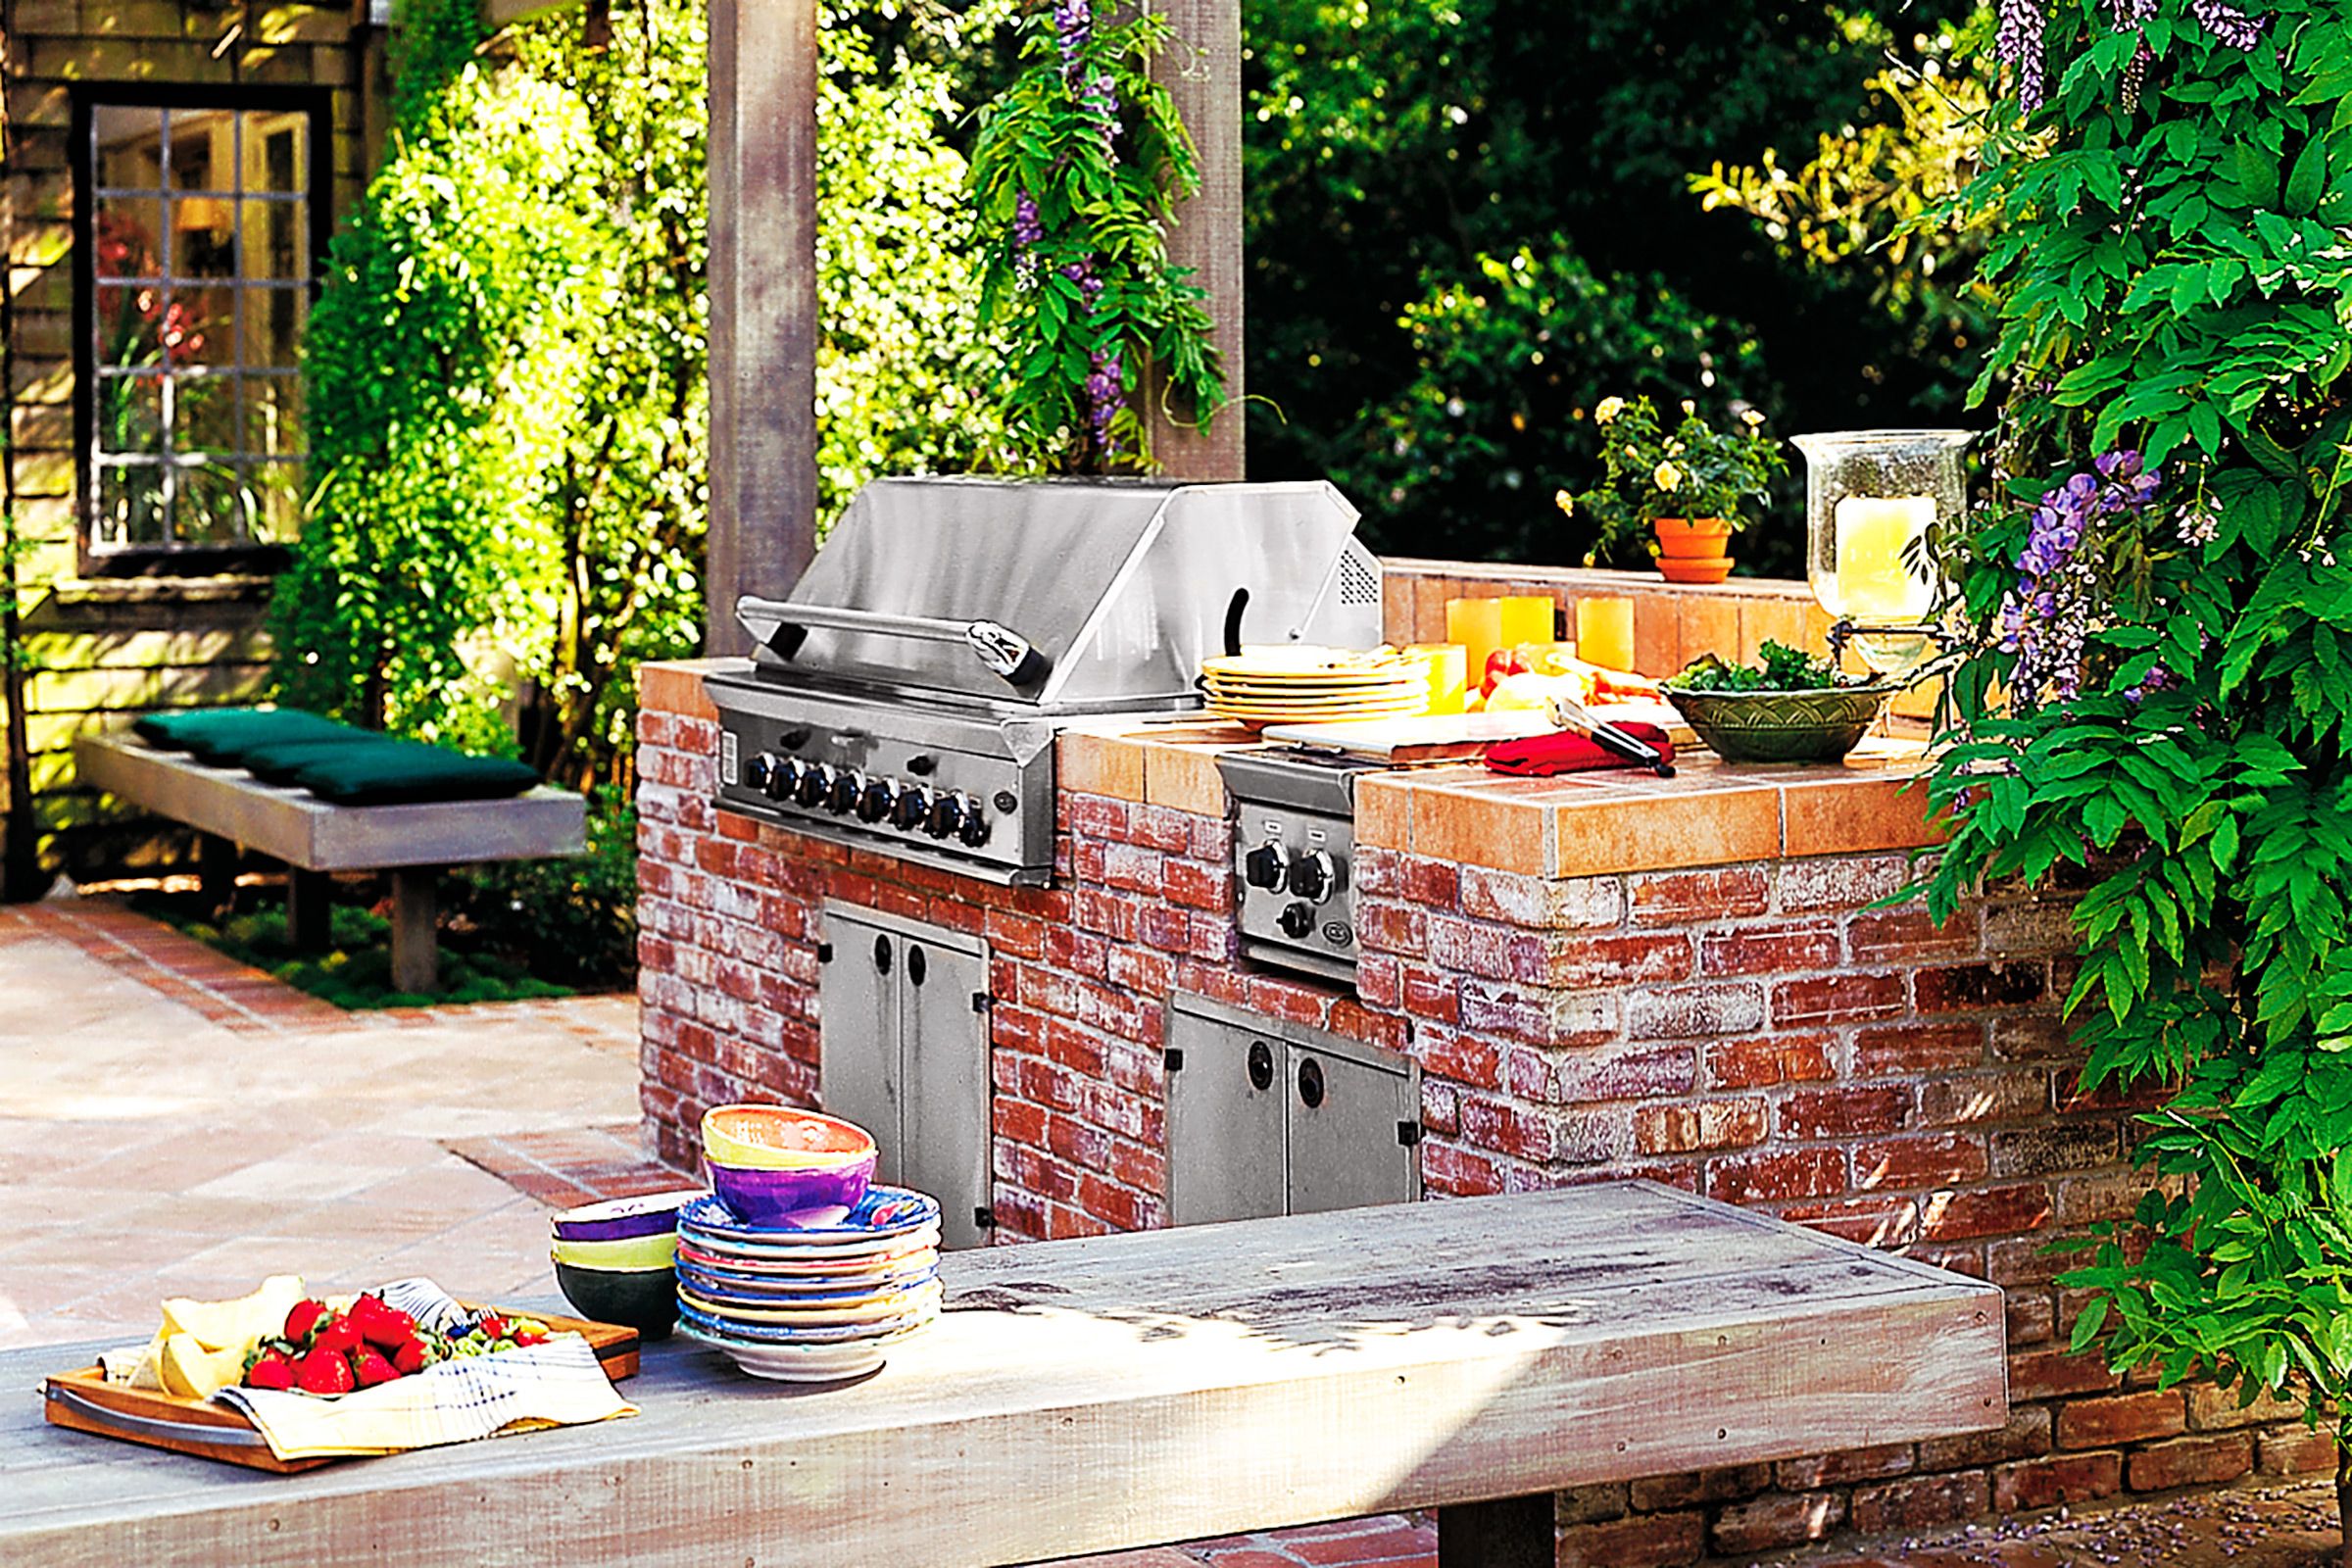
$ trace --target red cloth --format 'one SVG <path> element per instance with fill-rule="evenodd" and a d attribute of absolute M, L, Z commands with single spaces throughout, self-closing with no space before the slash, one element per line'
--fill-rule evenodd
<path fill-rule="evenodd" d="M 1647 768 L 1650 764 L 1625 756 L 1587 737 L 1566 731 L 1505 742 L 1489 749 L 1484 760 L 1490 770 L 1516 776 L 1547 776 L 1573 772 L 1621 768 Z M 1675 751 L 1667 733 L 1655 725 L 1631 721 L 1618 726 L 1628 734 L 1650 744 L 1670 762 Z"/>

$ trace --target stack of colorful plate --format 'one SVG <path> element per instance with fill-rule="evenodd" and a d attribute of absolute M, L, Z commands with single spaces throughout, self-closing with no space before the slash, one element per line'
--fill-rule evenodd
<path fill-rule="evenodd" d="M 750 1375 L 783 1381 L 829 1381 L 861 1375 L 882 1365 L 892 1348 L 930 1323 L 940 1309 L 941 1288 L 936 1277 L 940 1209 L 933 1198 L 904 1189 L 874 1185 L 839 1224 L 798 1227 L 760 1226 L 747 1222 L 713 1197 L 693 1203 L 679 1214 L 675 1272 L 682 1331 L 724 1351 Z"/>
<path fill-rule="evenodd" d="M 1272 723 L 1319 722 L 1413 715 L 1426 711 L 1429 696 L 1426 661 L 1411 660 L 1389 649 L 1362 651 L 1301 646 L 1246 647 L 1242 654 L 1203 661 L 1201 682 L 1208 710 L 1256 730 Z"/>

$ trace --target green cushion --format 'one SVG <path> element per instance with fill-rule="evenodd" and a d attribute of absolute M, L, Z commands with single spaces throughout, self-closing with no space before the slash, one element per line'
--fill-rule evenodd
<path fill-rule="evenodd" d="M 255 749 L 296 741 L 347 740 L 356 741 L 372 738 L 370 732 L 300 710 L 210 709 L 144 715 L 133 724 L 135 734 L 163 749 L 187 751 L 200 761 L 222 766 L 239 765 L 242 756 Z"/>
<path fill-rule="evenodd" d="M 327 755 L 360 746 L 386 743 L 386 737 L 363 731 L 351 735 L 289 740 L 244 749 L 236 762 L 261 782 L 275 785 L 292 785 L 299 768 Z"/>
<path fill-rule="evenodd" d="M 370 806 L 497 799 L 517 796 L 540 782 L 536 771 L 524 763 L 495 758 L 470 756 L 419 743 L 377 738 L 368 744 L 330 748 L 289 769 L 290 780 L 334 805 Z"/>

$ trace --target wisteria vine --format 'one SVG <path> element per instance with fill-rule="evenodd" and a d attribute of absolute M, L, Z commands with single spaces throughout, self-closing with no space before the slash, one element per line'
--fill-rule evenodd
<path fill-rule="evenodd" d="M 2029 115 L 2041 106 L 2047 95 L 2045 37 L 2048 0 L 1997 0 L 1994 50 L 1998 62 L 2015 72 L 2015 94 L 2020 110 Z M 2260 45 L 2264 34 L 2263 23 L 2227 0 L 2190 0 L 2189 13 L 2208 35 L 2228 47 L 2249 53 Z M 2144 34 L 2145 24 L 2156 15 L 2161 0 L 2107 0 L 2114 31 L 2139 35 L 2127 74 L 2125 92 L 2133 101 L 2153 56 Z"/>

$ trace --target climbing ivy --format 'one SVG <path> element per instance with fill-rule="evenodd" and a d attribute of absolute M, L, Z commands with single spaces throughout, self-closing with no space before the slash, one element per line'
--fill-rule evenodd
<path fill-rule="evenodd" d="M 2165 1386 L 2201 1372 L 2242 1395 L 2291 1398 L 2352 1438 L 2352 540 L 2346 537 L 2352 432 L 2352 14 L 2337 0 L 2272 0 L 2253 11 L 2220 0 L 2013 0 L 2000 8 L 2003 91 L 1988 166 L 1971 195 L 1990 220 L 1984 266 L 2000 296 L 2000 332 L 1984 375 L 2010 379 L 1992 505 L 1953 547 L 1963 612 L 1984 641 L 1954 683 L 1963 724 L 1933 784 L 1958 824 L 1931 893 L 1942 912 L 1986 879 L 2073 877 L 2088 887 L 2074 914 L 2082 956 L 2066 1005 L 2086 1057 L 2083 1088 L 2131 1087 L 2159 1099 L 2136 1149 L 2151 1185 L 2130 1223 L 2101 1226 L 2066 1284 L 2094 1292 L 2072 1336 L 2119 1367 L 2153 1362 Z"/>

